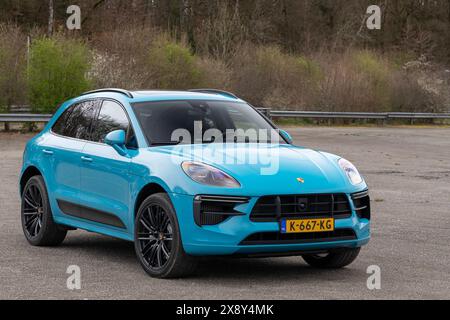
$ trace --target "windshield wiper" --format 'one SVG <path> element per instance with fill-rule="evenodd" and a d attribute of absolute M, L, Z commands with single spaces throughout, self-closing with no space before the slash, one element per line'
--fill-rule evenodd
<path fill-rule="evenodd" d="M 167 146 L 178 145 L 182 142 L 180 141 L 170 141 L 166 142 L 153 142 L 152 141 L 151 146 Z"/>

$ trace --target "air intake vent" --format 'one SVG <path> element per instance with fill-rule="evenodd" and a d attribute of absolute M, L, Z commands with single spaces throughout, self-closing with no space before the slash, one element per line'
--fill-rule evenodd
<path fill-rule="evenodd" d="M 194 219 L 198 226 L 215 225 L 220 224 L 229 218 L 235 216 L 245 215 L 244 214 L 235 210 L 236 205 L 247 203 L 249 199 L 244 197 L 233 197 L 211 196 L 197 196 L 194 201 Z"/>
<path fill-rule="evenodd" d="M 284 234 L 277 232 L 273 232 L 257 233 L 250 236 L 243 240 L 239 245 L 245 245 L 249 246 L 254 245 L 266 245 L 289 244 L 296 244 L 316 242 L 328 242 L 339 241 L 352 240 L 356 239 L 356 233 L 351 229 L 337 229 L 330 232 L 302 233 Z"/>
<path fill-rule="evenodd" d="M 352 198 L 356 213 L 357 214 L 359 218 L 371 220 L 370 198 L 368 190 L 358 193 L 352 194 Z"/>

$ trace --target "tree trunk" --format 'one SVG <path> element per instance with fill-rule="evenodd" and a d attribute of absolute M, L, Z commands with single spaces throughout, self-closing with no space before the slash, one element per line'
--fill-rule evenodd
<path fill-rule="evenodd" d="M 283 0 L 282 2 L 282 6 L 283 26 L 284 28 L 283 33 L 284 37 L 287 44 L 287 47 L 291 48 L 291 40 L 290 25 L 288 15 L 289 15 L 286 0 Z"/>
<path fill-rule="evenodd" d="M 10 123 L 6 122 L 4 124 L 4 131 L 6 132 L 10 131 Z M 10 113 L 10 104 L 9 101 L 6 107 L 6 113 Z"/>
<path fill-rule="evenodd" d="M 53 32 L 54 22 L 54 5 L 53 0 L 49 0 L 49 9 L 48 26 L 48 36 L 51 36 Z"/>

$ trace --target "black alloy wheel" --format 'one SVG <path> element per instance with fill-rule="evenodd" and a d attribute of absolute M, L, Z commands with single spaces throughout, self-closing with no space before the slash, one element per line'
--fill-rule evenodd
<path fill-rule="evenodd" d="M 163 268 L 167 263 L 171 255 L 173 238 L 173 229 L 169 218 L 163 207 L 157 204 L 149 204 L 139 218 L 138 235 L 138 240 L 140 252 L 144 260 L 150 268 L 157 270 Z"/>
<path fill-rule="evenodd" d="M 147 197 L 140 205 L 135 220 L 135 232 L 134 237 L 136 254 L 144 270 L 151 276 L 157 278 L 178 278 L 186 276 L 190 274 L 194 271 L 197 264 L 197 259 L 186 254 L 183 247 L 177 216 L 173 206 L 168 195 L 164 193 L 158 193 Z"/>
<path fill-rule="evenodd" d="M 55 246 L 61 244 L 65 238 L 67 233 L 67 228 L 63 226 L 59 225 L 54 222 L 46 187 L 43 177 L 39 175 L 30 178 L 27 182 L 22 193 L 21 216 L 22 226 L 25 237 L 30 244 L 36 246 Z"/>
<path fill-rule="evenodd" d="M 44 209 L 43 204 L 43 200 L 41 191 L 37 184 L 29 184 L 25 190 L 23 196 L 23 206 L 24 226 L 25 231 L 29 237 L 36 237 L 39 233 L 42 228 Z"/>

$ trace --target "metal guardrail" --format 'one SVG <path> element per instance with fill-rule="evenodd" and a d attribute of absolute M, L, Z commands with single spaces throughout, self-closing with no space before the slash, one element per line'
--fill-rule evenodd
<path fill-rule="evenodd" d="M 389 113 L 387 118 L 398 119 L 450 119 L 450 113 Z"/>
<path fill-rule="evenodd" d="M 356 112 L 352 113 L 336 112 L 319 112 L 297 111 L 270 111 L 270 118 L 278 118 L 282 117 L 289 118 L 303 118 L 326 119 L 350 119 L 348 118 L 355 119 L 387 119 L 387 113 L 364 113 Z"/>
<path fill-rule="evenodd" d="M 0 122 L 47 122 L 51 119 L 52 115 L 50 114 L 21 114 L 17 113 L 13 114 L 9 114 L 0 114 Z"/>
<path fill-rule="evenodd" d="M 384 120 L 397 119 L 410 120 L 412 121 L 416 119 L 450 119 L 450 113 L 376 113 L 354 112 L 321 112 L 299 111 L 282 111 L 267 109 L 258 109 L 269 118 L 287 118 L 332 119 L 365 119 Z M 9 114 L 0 114 L 0 122 L 48 122 L 52 116 L 51 114 L 40 114 L 18 113 L 13 113 Z"/>
<path fill-rule="evenodd" d="M 272 118 L 299 118 L 322 119 L 379 119 L 383 120 L 396 119 L 403 119 L 407 120 L 420 119 L 450 119 L 450 113 L 376 113 L 354 112 L 320 112 L 298 111 L 268 111 L 266 108 L 265 113 L 266 115 Z"/>

